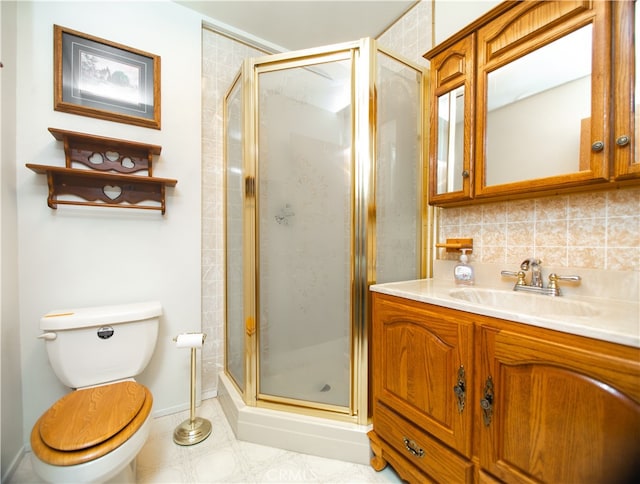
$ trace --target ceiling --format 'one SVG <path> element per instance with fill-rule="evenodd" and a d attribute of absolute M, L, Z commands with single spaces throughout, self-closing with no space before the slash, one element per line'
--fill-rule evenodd
<path fill-rule="evenodd" d="M 222 30 L 231 33 L 238 30 L 240 37 L 246 38 L 257 37 L 258 43 L 262 40 L 275 51 L 296 50 L 355 40 L 365 37 L 377 37 L 419 1 L 417 0 L 229 0 L 201 0 L 183 1 L 175 0 L 180 4 L 197 11 L 213 20 L 211 24 L 215 27 L 220 26 Z"/>

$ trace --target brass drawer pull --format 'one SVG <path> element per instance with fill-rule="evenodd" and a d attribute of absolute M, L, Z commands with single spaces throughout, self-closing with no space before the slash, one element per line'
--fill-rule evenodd
<path fill-rule="evenodd" d="M 424 455 L 424 450 L 417 445 L 416 442 L 405 437 L 404 436 L 403 441 L 403 442 L 407 451 L 413 455 L 421 459 Z"/>

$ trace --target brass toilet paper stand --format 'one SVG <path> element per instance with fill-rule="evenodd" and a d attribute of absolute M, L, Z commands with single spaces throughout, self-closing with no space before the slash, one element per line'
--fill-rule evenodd
<path fill-rule="evenodd" d="M 184 446 L 193 445 L 202 442 L 211 434 L 212 426 L 209 420 L 195 416 L 196 369 L 196 347 L 191 347 L 191 365 L 190 374 L 191 380 L 190 384 L 191 388 L 190 405 L 190 418 L 179 424 L 174 431 L 173 435 L 173 439 L 176 444 Z M 204 341 L 207 334 L 202 334 L 202 344 Z M 179 337 L 173 339 L 178 342 Z"/>

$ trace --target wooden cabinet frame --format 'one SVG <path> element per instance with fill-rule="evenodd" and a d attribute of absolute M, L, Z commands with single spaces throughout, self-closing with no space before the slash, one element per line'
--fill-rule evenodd
<path fill-rule="evenodd" d="M 640 178 L 640 154 L 638 134 L 640 115 L 636 107 L 640 102 L 640 93 L 634 94 L 634 84 L 639 66 L 635 65 L 635 47 L 633 40 L 636 36 L 634 21 L 634 7 L 638 8 L 634 0 L 613 2 L 613 49 L 615 61 L 614 68 L 612 99 L 619 108 L 614 110 L 613 114 L 614 124 L 611 142 L 614 152 L 615 176 L 617 180 Z M 628 137 L 629 141 L 625 145 L 623 137 Z"/>
<path fill-rule="evenodd" d="M 636 137 L 638 114 L 634 106 L 635 48 L 633 44 L 635 0 L 607 1 L 570 0 L 558 1 L 525 0 L 521 1 L 505 1 L 424 55 L 431 64 L 431 102 L 429 154 L 430 166 L 429 203 L 438 206 L 454 206 L 480 202 L 637 185 L 640 180 L 640 164 Z M 487 79 L 489 73 L 588 24 L 592 25 L 591 117 L 582 120 L 580 143 L 580 166 L 576 172 L 487 185 L 486 137 Z M 438 97 L 461 84 L 466 86 L 465 108 L 463 172 L 470 177 L 462 180 L 463 189 L 438 194 Z M 453 62 L 454 57 L 465 61 Z"/>

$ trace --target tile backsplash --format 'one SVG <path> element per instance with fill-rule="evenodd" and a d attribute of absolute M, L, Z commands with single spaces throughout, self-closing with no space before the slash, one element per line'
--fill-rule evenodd
<path fill-rule="evenodd" d="M 545 265 L 550 266 L 621 271 L 640 271 L 640 187 L 602 191 L 491 203 L 467 207 L 445 208 L 436 210 L 439 221 L 437 240 L 442 243 L 448 238 L 470 237 L 474 238 L 474 250 L 470 260 L 483 263 L 502 263 L 507 267 L 518 266 L 525 257 L 534 256 L 541 259 Z M 456 253 L 445 253 L 444 249 L 438 249 L 437 259 L 457 259 Z"/>

